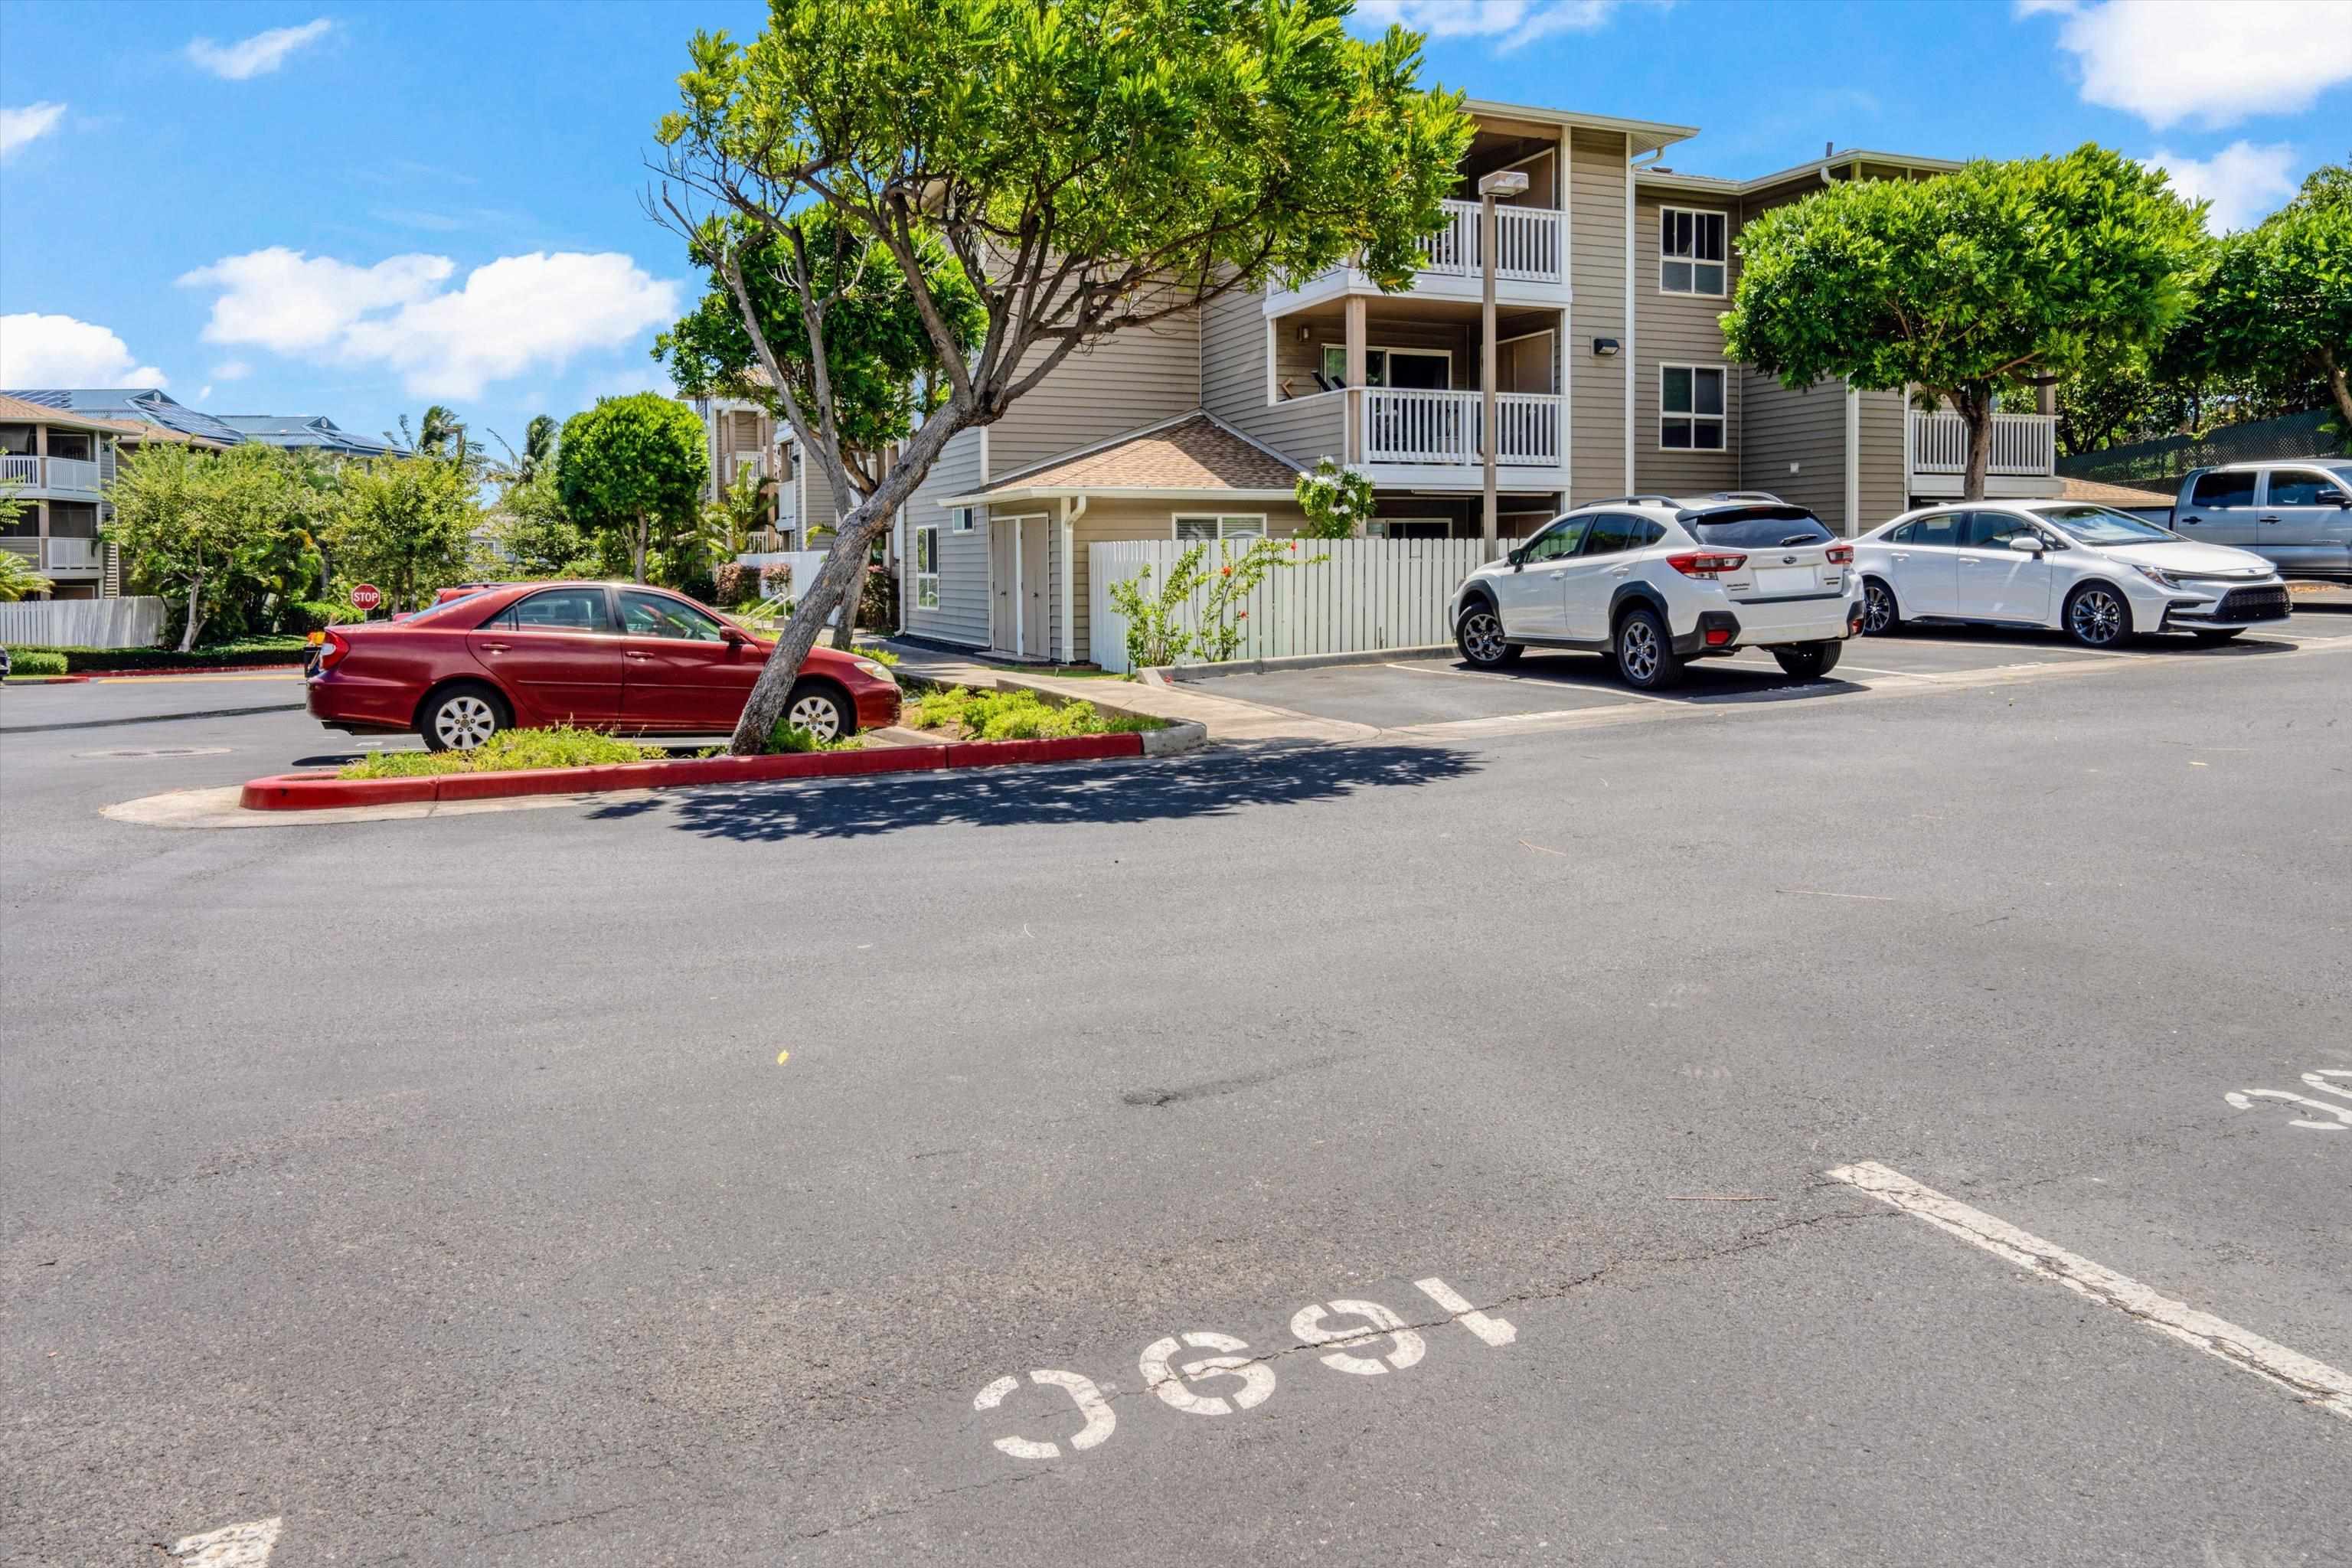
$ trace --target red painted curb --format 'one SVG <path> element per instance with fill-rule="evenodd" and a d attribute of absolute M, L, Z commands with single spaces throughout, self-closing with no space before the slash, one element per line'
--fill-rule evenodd
<path fill-rule="evenodd" d="M 12 675 L 7 678 L 7 683 L 13 685 L 34 685 L 81 683 L 90 680 L 92 677 L 86 675 L 67 674 L 63 675 Z"/>
<path fill-rule="evenodd" d="M 957 742 L 947 746 L 946 766 L 955 768 L 1139 756 L 1142 752 L 1141 735 L 1135 733 L 1113 733 L 1024 740 Z"/>

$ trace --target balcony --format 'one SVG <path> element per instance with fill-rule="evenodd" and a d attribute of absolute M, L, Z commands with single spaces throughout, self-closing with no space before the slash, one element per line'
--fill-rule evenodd
<path fill-rule="evenodd" d="M 1497 300 L 1505 304 L 1562 306 L 1570 300 L 1567 215 L 1553 208 L 1498 205 L 1496 256 Z M 1421 241 L 1423 260 L 1412 293 L 1426 298 L 1479 300 L 1484 293 L 1478 202 L 1444 200 L 1444 225 Z M 1270 288 L 1264 313 L 1277 317 L 1323 300 L 1351 293 L 1377 291 L 1368 276 L 1353 267 L 1334 267 L 1291 288 Z"/>
<path fill-rule="evenodd" d="M 98 495 L 101 487 L 100 464 L 90 460 L 10 454 L 0 456 L 0 482 L 14 482 L 29 490 Z"/>
<path fill-rule="evenodd" d="M 1482 399 L 1477 392 L 1373 388 L 1364 389 L 1360 450 L 1373 478 L 1388 482 L 1462 483 L 1482 471 Z M 1556 488 L 1565 475 L 1564 399 L 1553 395 L 1506 394 L 1497 395 L 1497 467 L 1517 482 Z"/>
<path fill-rule="evenodd" d="M 29 567 L 44 573 L 75 575 L 97 575 L 103 568 L 102 545 L 93 538 L 14 536 L 0 539 L 0 547 L 22 558 Z"/>
<path fill-rule="evenodd" d="M 2056 416 L 2035 414 L 1996 414 L 1993 419 L 1986 491 L 1988 497 L 2035 497 L 2057 494 L 2054 476 Z M 1941 498 L 1960 496 L 1964 485 L 1969 447 L 1967 425 L 1959 415 L 1948 411 L 1919 412 L 1909 413 L 1908 453 L 1909 489 L 1915 496 Z"/>

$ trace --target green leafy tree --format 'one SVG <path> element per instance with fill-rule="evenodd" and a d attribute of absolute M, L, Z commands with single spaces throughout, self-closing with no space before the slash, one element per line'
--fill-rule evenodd
<path fill-rule="evenodd" d="M 420 457 L 355 463 L 345 475 L 338 510 L 329 537 L 339 570 L 349 579 L 378 584 L 393 609 L 416 609 L 430 604 L 438 590 L 470 579 L 473 534 L 481 521 L 473 476 L 458 458 Z"/>
<path fill-rule="evenodd" d="M 722 489 L 715 500 L 706 503 L 701 511 L 701 548 L 715 563 L 723 563 L 750 550 L 753 532 L 770 525 L 773 508 L 763 479 L 756 469 L 748 467 L 739 471 L 731 484 Z"/>
<path fill-rule="evenodd" d="M 1741 275 L 1732 309 L 1721 318 L 1728 353 L 1800 389 L 1832 376 L 1876 391 L 1914 387 L 1958 412 L 1969 432 L 1964 495 L 1982 499 L 1998 396 L 2031 380 L 2085 370 L 2102 374 L 2142 365 L 2186 310 L 2204 247 L 2200 210 L 2169 193 L 2161 173 L 2089 143 L 2066 155 L 2009 163 L 1980 162 L 1928 181 L 1850 180 L 1761 216 L 1740 231 Z"/>
<path fill-rule="evenodd" d="M 662 119 L 659 213 L 724 279 L 802 451 L 839 495 L 856 494 L 743 710 L 733 748 L 760 751 L 819 629 L 844 599 L 877 536 L 957 432 L 992 422 L 1081 348 L 1198 309 L 1206 300 L 1351 259 L 1385 289 L 1408 289 L 1472 133 L 1458 98 L 1421 89 L 1419 39 L 1397 28 L 1370 42 L 1347 35 L 1348 0 L 771 0 L 767 28 L 747 46 L 722 33 L 696 35 L 677 111 Z M 823 320 L 839 292 L 790 237 L 803 210 L 820 205 L 897 261 L 937 361 L 945 395 L 860 493 L 850 479 L 844 408 Z M 809 374 L 795 380 L 762 319 L 745 258 L 755 251 L 796 302 Z M 977 293 L 987 325 L 971 350 L 925 281 L 924 246 L 942 244 Z"/>
<path fill-rule="evenodd" d="M 1307 518 L 1307 536 L 1324 539 L 1345 539 L 1358 536 L 1374 511 L 1374 488 L 1368 475 L 1324 457 L 1312 472 L 1300 475 L 1295 485 L 1295 496 Z"/>
<path fill-rule="evenodd" d="M 814 408 L 829 397 L 849 489 L 833 491 L 835 524 L 878 485 L 895 447 L 947 399 L 946 379 L 913 289 L 888 247 L 826 205 L 789 215 L 772 233 L 741 216 L 711 219 L 688 248 L 698 263 L 709 269 L 709 287 L 695 310 L 657 339 L 654 349 L 683 395 L 750 400 L 784 421 L 786 402 L 775 389 L 723 268 L 730 250 L 754 321 L 801 408 Z M 964 353 L 977 350 L 986 327 L 986 311 L 962 268 L 934 235 L 918 230 L 912 247 L 930 308 Z M 835 621 L 836 645 L 853 645 L 855 613 Z M 854 609 L 863 598 L 862 569 L 844 597 Z M 813 322 L 803 316 L 802 289 L 805 281 Z"/>
<path fill-rule="evenodd" d="M 562 504 L 576 522 L 604 532 L 625 543 L 635 582 L 646 582 L 648 555 L 657 542 L 667 543 L 693 524 L 709 469 L 703 426 L 688 408 L 671 399 L 648 393 L 600 400 L 594 408 L 572 416 L 562 428 L 555 469 Z"/>
<path fill-rule="evenodd" d="M 586 532 L 574 522 L 563 504 L 551 467 L 525 480 L 510 483 L 501 492 L 496 510 L 485 521 L 486 556 L 477 565 L 481 576 L 514 576 L 524 580 L 586 576 L 598 570 L 597 552 Z"/>
<path fill-rule="evenodd" d="M 206 629 L 247 630 L 274 605 L 284 608 L 301 597 L 319 573 L 320 559 L 310 525 L 314 516 L 312 499 L 300 489 L 288 454 L 258 444 L 242 445 L 215 456 L 179 444 L 156 442 L 125 451 L 106 495 L 114 515 L 101 531 L 118 548 L 133 580 L 152 587 L 168 600 L 181 618 L 180 648 L 191 649 Z"/>
<path fill-rule="evenodd" d="M 52 581 L 40 574 L 26 558 L 11 550 L 0 549 L 0 603 L 18 602 L 30 595 L 51 591 Z M 20 481 L 0 481 L 0 531 L 13 529 L 28 506 L 19 498 Z"/>
<path fill-rule="evenodd" d="M 2308 175 L 2296 197 L 2257 226 L 2226 236 L 2188 332 L 2200 369 L 2272 381 L 2317 380 L 2347 435 L 2352 435 L 2352 167 L 2330 163 Z"/>

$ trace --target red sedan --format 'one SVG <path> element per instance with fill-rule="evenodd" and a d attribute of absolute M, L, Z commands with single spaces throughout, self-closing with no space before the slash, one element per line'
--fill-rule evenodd
<path fill-rule="evenodd" d="M 308 710 L 331 728 L 355 733 L 415 731 L 433 750 L 471 748 L 503 728 L 568 724 L 638 734 L 712 734 L 731 731 L 773 646 L 678 594 L 646 585 L 566 582 L 493 585 L 436 605 L 402 620 L 341 626 L 329 630 L 308 683 Z M 900 711 L 900 690 L 885 665 L 822 647 L 811 651 L 787 700 L 788 720 L 826 740 L 895 722 Z"/>

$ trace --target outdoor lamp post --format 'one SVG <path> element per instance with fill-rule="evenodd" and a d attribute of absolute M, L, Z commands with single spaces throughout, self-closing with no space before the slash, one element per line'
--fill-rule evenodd
<path fill-rule="evenodd" d="M 1499 170 L 1480 177 L 1476 187 L 1481 199 L 1479 246 L 1482 278 L 1481 442 L 1484 475 L 1482 536 L 1488 559 L 1494 554 L 1499 535 L 1496 487 L 1497 419 L 1496 369 L 1497 343 L 1496 310 L 1497 198 L 1522 195 L 1528 187 L 1528 175 L 1518 170 Z"/>

